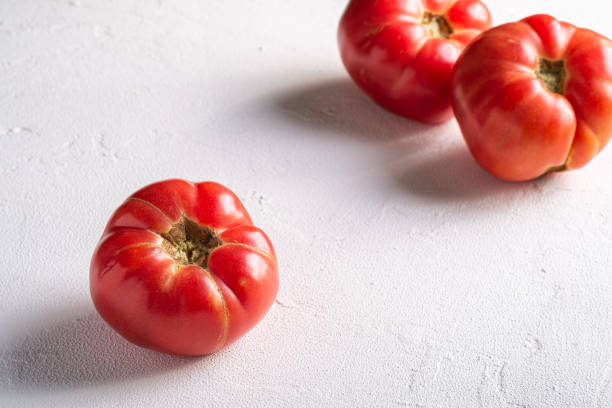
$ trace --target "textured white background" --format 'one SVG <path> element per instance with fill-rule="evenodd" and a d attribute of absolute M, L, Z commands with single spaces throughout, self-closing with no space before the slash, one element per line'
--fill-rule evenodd
<path fill-rule="evenodd" d="M 368 101 L 347 78 L 336 50 L 335 33 L 344 0 L 71 1 L 1 0 L 0 5 L 0 353 L 0 406 L 99 406 L 172 407 L 176 406 L 493 407 L 612 407 L 612 182 L 612 149 L 604 152 L 585 169 L 522 184 L 503 183 L 489 176 L 475 164 L 463 144 L 455 122 L 432 128 L 390 115 Z M 281 286 L 278 299 L 263 322 L 237 343 L 216 355 L 198 359 L 175 358 L 132 346 L 107 327 L 95 313 L 88 292 L 88 261 L 108 217 L 126 196 L 147 183 L 172 177 L 223 182 L 241 196 L 257 224 L 270 234 L 280 257 Z M 612 36 L 609 21 L 612 6 L 601 0 L 514 1 L 488 0 L 497 24 L 542 11 Z"/>

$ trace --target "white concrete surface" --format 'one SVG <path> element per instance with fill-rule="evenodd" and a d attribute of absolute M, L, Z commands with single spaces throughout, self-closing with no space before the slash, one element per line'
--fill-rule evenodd
<path fill-rule="evenodd" d="M 612 147 L 583 170 L 521 184 L 502 183 L 484 173 L 469 156 L 454 121 L 439 127 L 423 126 L 381 111 L 356 89 L 347 78 L 336 50 L 335 31 L 344 0 L 71 1 L 3 0 L 0 4 L 0 245 L 0 406 L 5 407 L 374 407 L 612 407 Z M 108 217 L 127 195 L 149 182 L 172 177 L 223 182 L 243 198 L 256 223 L 270 234 L 280 257 L 281 287 L 277 301 L 263 322 L 236 344 L 215 355 L 199 359 L 176 358 L 137 348 L 116 335 L 95 313 L 88 292 L 89 258 Z M 543 11 L 612 36 L 610 3 L 597 0 L 544 2 L 488 0 L 497 24 Z"/>

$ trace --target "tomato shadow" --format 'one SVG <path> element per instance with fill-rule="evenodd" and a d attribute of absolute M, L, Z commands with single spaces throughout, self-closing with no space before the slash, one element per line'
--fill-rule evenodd
<path fill-rule="evenodd" d="M 384 144 L 391 143 L 399 140 L 403 141 L 405 151 L 417 151 L 429 144 L 433 135 L 432 131 L 437 126 L 429 126 L 388 112 L 377 105 L 367 96 L 348 78 L 331 79 L 306 85 L 281 93 L 276 99 L 277 110 L 286 121 L 298 127 L 317 131 L 317 135 L 327 136 L 331 134 L 342 136 L 362 142 Z"/>
<path fill-rule="evenodd" d="M 393 171 L 394 178 L 398 186 L 416 195 L 442 202 L 451 201 L 468 201 L 498 195 L 507 195 L 511 196 L 525 190 L 525 186 L 546 183 L 546 179 L 523 183 L 513 183 L 500 180 L 489 174 L 477 164 L 466 147 L 460 144 L 456 144 L 446 149 L 434 152 L 423 159 L 400 162 Z"/>
<path fill-rule="evenodd" d="M 63 389 L 99 385 L 120 382 L 174 370 L 201 360 L 194 358 L 172 356 L 141 348 L 126 341 L 113 331 L 94 311 L 81 317 L 69 319 L 63 319 L 38 331 L 13 340 L 7 351 L 2 354 L 2 361 L 0 365 L 0 376 L 6 383 L 0 384 L 0 390 L 39 389 Z"/>
<path fill-rule="evenodd" d="M 488 174 L 476 163 L 464 143 L 455 119 L 439 125 L 426 125 L 388 112 L 372 102 L 349 78 L 328 80 L 304 86 L 281 95 L 278 99 L 278 109 L 284 118 L 296 126 L 313 129 L 315 134 L 327 137 L 330 133 L 372 144 L 385 159 L 381 165 L 385 167 L 393 185 L 408 193 L 434 201 L 468 201 L 499 194 L 511 194 L 524 188 L 524 184 L 504 182 Z"/>

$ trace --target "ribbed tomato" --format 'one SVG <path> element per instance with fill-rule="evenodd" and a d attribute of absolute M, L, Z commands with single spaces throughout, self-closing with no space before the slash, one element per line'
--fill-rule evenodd
<path fill-rule="evenodd" d="M 200 355 L 212 353 L 232 343 L 259 322 L 270 308 L 278 289 L 277 259 L 271 242 L 263 231 L 252 225 L 250 217 L 238 198 L 224 186 L 213 182 L 193 183 L 177 179 L 160 182 L 147 186 L 130 196 L 113 214 L 93 255 L 90 271 L 90 286 L 92 298 L 99 313 L 119 334 L 138 345 L 169 353 L 184 355 Z"/>
<path fill-rule="evenodd" d="M 468 46 L 456 64 L 452 81 L 454 110 L 465 140 L 474 157 L 487 170 L 501 179 L 518 181 L 536 178 L 548 172 L 579 168 L 583 166 L 602 150 L 612 136 L 612 41 L 592 31 L 561 22 L 548 15 L 534 15 L 519 22 L 506 24 L 488 31 Z"/>
<path fill-rule="evenodd" d="M 339 47 L 344 64 L 355 83 L 379 105 L 394 113 L 427 123 L 439 123 L 452 118 L 450 82 L 453 67 L 461 51 L 475 36 L 491 26 L 491 16 L 486 6 L 480 0 L 352 0 L 341 18 L 338 34 Z"/>

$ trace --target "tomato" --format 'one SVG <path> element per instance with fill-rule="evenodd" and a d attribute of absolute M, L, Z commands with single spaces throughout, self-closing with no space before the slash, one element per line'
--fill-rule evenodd
<path fill-rule="evenodd" d="M 466 48 L 456 65 L 452 80 L 454 110 L 465 140 L 475 159 L 489 172 L 502 179 L 518 181 L 536 178 L 546 173 L 582 167 L 604 148 L 612 133 L 612 41 L 592 31 L 561 22 L 548 15 L 535 15 L 518 22 L 506 24 L 488 31 Z"/>
<path fill-rule="evenodd" d="M 177 179 L 160 182 L 147 186 L 130 196 L 113 214 L 93 255 L 90 271 L 90 288 L 95 307 L 106 322 L 125 338 L 138 345 L 169 353 L 183 355 L 200 355 L 212 353 L 234 342 L 263 318 L 274 300 L 278 289 L 277 259 L 271 242 L 263 231 L 252 225 L 250 217 L 238 198 L 228 188 L 213 182 L 194 183 Z"/>
<path fill-rule="evenodd" d="M 452 118 L 450 82 L 453 67 L 462 49 L 478 34 L 491 26 L 491 16 L 486 6 L 478 0 L 351 0 L 341 19 L 338 32 L 338 39 L 341 56 L 345 66 L 355 83 L 380 106 L 399 115 L 427 123 L 439 123 Z"/>

